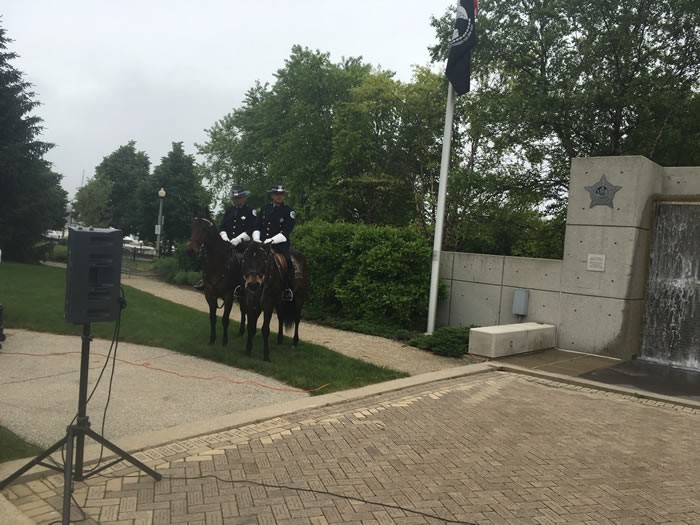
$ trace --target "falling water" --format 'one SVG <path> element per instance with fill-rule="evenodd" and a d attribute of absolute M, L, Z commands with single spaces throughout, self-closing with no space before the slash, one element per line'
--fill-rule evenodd
<path fill-rule="evenodd" d="M 645 322 L 641 358 L 646 360 L 678 367 L 700 370 L 700 203 L 658 203 L 656 207 L 656 218 L 654 230 L 649 280 L 646 299 Z"/>

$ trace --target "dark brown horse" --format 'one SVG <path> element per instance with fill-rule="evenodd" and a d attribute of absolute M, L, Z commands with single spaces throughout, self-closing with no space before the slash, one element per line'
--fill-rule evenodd
<path fill-rule="evenodd" d="M 290 329 L 294 323 L 293 347 L 297 345 L 299 340 L 298 330 L 302 309 L 308 290 L 308 277 L 306 261 L 303 255 L 297 250 L 291 248 L 291 254 L 295 270 L 294 297 L 293 301 L 281 301 L 281 295 L 285 285 L 286 263 L 284 256 L 275 253 L 270 246 L 257 243 L 250 243 L 243 254 L 242 269 L 245 286 L 245 300 L 248 319 L 248 334 L 245 354 L 251 355 L 253 338 L 256 332 L 256 326 L 259 315 L 263 313 L 263 323 L 261 329 L 264 347 L 263 359 L 270 362 L 269 337 L 272 314 L 276 309 L 279 322 L 277 342 L 281 344 L 283 340 L 283 325 Z"/>
<path fill-rule="evenodd" d="M 236 294 L 244 292 L 240 262 L 240 256 L 234 253 L 234 247 L 221 238 L 219 232 L 210 217 L 206 218 L 197 217 L 193 219 L 191 226 L 191 235 L 186 250 L 189 255 L 199 255 L 202 260 L 204 292 L 206 300 L 209 306 L 210 332 L 209 344 L 213 344 L 216 339 L 216 310 L 221 307 L 218 303 L 222 300 L 223 311 L 222 318 L 223 335 L 222 340 L 223 345 L 228 344 L 228 335 L 229 317 Z M 239 297 L 241 316 L 240 336 L 244 333 L 246 316 L 244 301 Z"/>

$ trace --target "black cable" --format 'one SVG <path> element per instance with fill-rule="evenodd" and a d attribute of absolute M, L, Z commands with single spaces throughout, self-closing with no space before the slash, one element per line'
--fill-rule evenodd
<path fill-rule="evenodd" d="M 478 525 L 478 523 L 449 519 L 433 514 L 392 504 L 368 500 L 362 498 L 335 493 L 333 492 L 286 485 L 280 485 L 241 479 L 233 479 L 231 480 L 223 479 L 213 474 L 209 474 L 201 476 L 183 477 L 178 477 L 163 475 L 162 480 L 181 480 L 185 481 L 199 479 L 213 478 L 221 482 L 234 484 L 239 483 L 243 484 L 245 483 L 266 488 L 273 488 L 284 489 L 331 496 L 337 498 L 375 505 L 391 509 L 399 510 L 429 518 L 443 521 L 445 523 L 464 525 Z M 100 476 L 110 479 L 135 478 L 139 475 L 112 476 L 104 474 L 99 474 Z"/>
<path fill-rule="evenodd" d="M 123 289 L 120 285 L 120 296 L 119 300 L 120 306 L 119 313 L 115 325 L 115 329 L 112 342 L 114 349 L 113 355 L 111 346 L 107 356 L 106 363 L 109 359 L 112 354 L 112 366 L 108 388 L 107 398 L 103 412 L 103 416 L 101 426 L 100 435 L 104 436 L 107 412 L 111 399 L 118 347 L 121 322 L 121 311 L 126 308 L 125 294 Z M 101 444 L 99 457 L 93 469 L 84 474 L 84 478 L 90 477 L 96 470 L 100 468 L 103 459 L 104 449 L 104 444 Z"/>

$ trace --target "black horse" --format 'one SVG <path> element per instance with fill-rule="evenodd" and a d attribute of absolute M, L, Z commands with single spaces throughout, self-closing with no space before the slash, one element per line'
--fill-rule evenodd
<path fill-rule="evenodd" d="M 222 342 L 225 346 L 228 342 L 228 334 L 229 318 L 233 303 L 238 293 L 244 292 L 240 262 L 240 254 L 236 254 L 232 245 L 221 238 L 218 230 L 210 217 L 204 218 L 199 217 L 193 219 L 191 226 L 191 235 L 186 250 L 189 255 L 198 255 L 202 258 L 204 293 L 209 306 L 210 334 L 209 344 L 213 344 L 216 339 L 216 311 L 219 307 L 219 298 L 223 301 L 223 308 L 222 321 L 223 333 Z M 239 335 L 243 335 L 245 328 L 246 314 L 244 301 L 239 297 L 241 320 Z"/>
<path fill-rule="evenodd" d="M 263 312 L 263 323 L 261 328 L 264 345 L 264 361 L 270 361 L 269 338 L 272 314 L 276 309 L 279 322 L 277 342 L 282 343 L 284 334 L 283 325 L 290 329 L 294 323 L 293 346 L 297 345 L 299 340 L 298 329 L 301 317 L 301 312 L 308 290 L 308 277 L 306 261 L 302 253 L 292 247 L 290 251 L 295 270 L 294 295 L 293 301 L 281 301 L 281 295 L 285 285 L 286 261 L 284 256 L 274 252 L 270 245 L 262 245 L 258 243 L 250 243 L 243 254 L 242 269 L 245 286 L 245 301 L 247 314 L 248 330 L 246 354 L 251 355 L 253 338 L 256 332 L 257 318 Z"/>

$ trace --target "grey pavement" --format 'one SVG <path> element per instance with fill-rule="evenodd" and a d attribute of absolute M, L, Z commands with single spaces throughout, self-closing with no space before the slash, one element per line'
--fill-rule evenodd
<path fill-rule="evenodd" d="M 280 382 L 258 374 L 163 349 L 120 342 L 116 349 L 116 362 L 104 431 L 104 435 L 110 440 L 169 428 L 187 423 L 192 425 L 216 417 L 309 396 Z M 65 435 L 66 427 L 77 412 L 82 338 L 12 329 L 5 329 L 6 339 L 0 354 L 0 424 L 33 443 L 47 447 Z M 87 412 L 93 429 L 102 429 L 104 407 L 108 397 L 112 359 L 108 360 L 110 341 L 95 339 L 90 343 L 90 366 L 88 374 L 88 393 L 92 390 L 104 365 L 109 364 L 99 385 L 88 405 Z"/>

